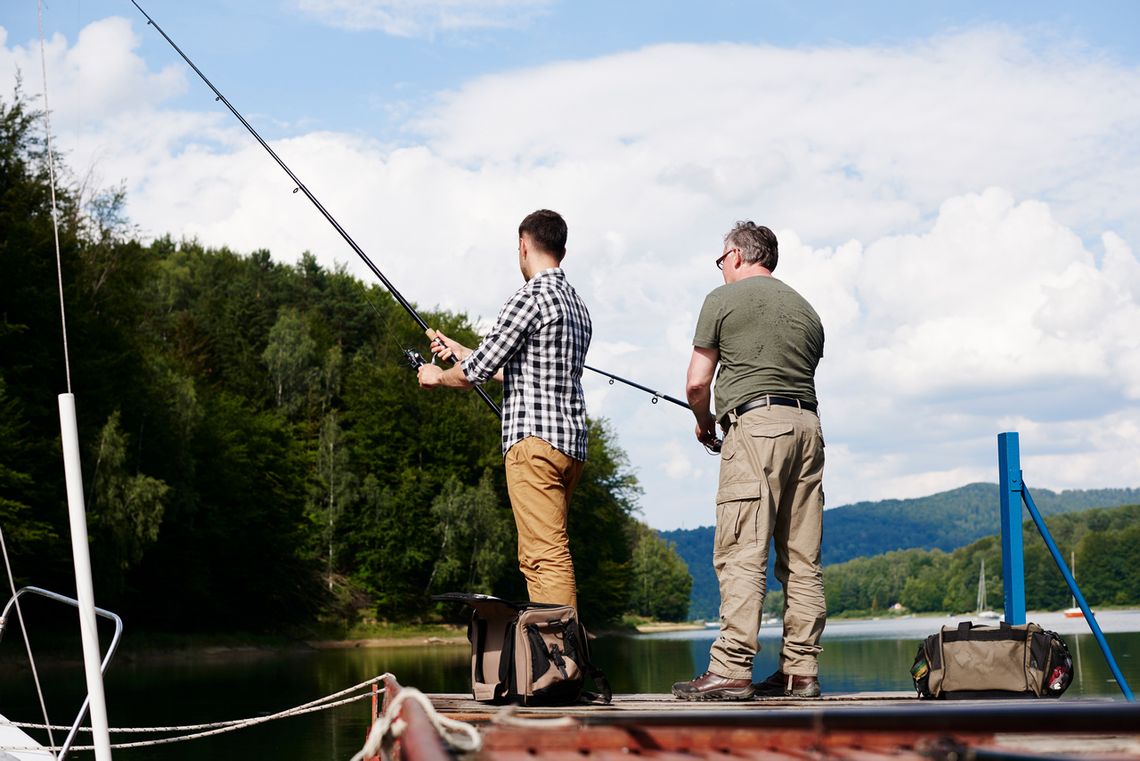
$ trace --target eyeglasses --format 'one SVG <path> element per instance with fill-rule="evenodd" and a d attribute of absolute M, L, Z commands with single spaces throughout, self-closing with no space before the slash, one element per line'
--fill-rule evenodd
<path fill-rule="evenodd" d="M 725 262 L 724 261 L 730 254 L 734 252 L 740 250 L 737 248 L 732 248 L 722 254 L 715 262 L 718 269 L 723 271 Z"/>

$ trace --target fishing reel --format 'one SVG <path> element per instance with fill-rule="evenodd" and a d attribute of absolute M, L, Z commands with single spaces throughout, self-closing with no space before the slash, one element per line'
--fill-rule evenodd
<path fill-rule="evenodd" d="M 702 443 L 709 455 L 717 455 L 721 452 L 723 444 L 723 439 L 718 437 L 713 439 L 711 443 L 702 442 Z"/>
<path fill-rule="evenodd" d="M 414 370 L 418 370 L 418 368 L 428 363 L 419 352 L 413 349 L 405 348 L 403 351 L 405 362 Z"/>

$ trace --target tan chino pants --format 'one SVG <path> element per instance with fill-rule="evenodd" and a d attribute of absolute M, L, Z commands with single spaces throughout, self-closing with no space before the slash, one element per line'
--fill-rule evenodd
<path fill-rule="evenodd" d="M 506 482 L 518 533 L 518 556 L 520 570 L 526 580 L 530 601 L 577 606 L 575 578 L 567 531 L 568 506 L 585 464 L 557 450 L 542 438 L 528 437 L 516 443 L 506 452 L 505 463 Z"/>

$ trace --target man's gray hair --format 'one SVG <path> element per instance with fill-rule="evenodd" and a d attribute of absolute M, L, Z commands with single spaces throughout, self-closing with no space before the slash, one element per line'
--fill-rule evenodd
<path fill-rule="evenodd" d="M 760 264 L 770 271 L 774 271 L 778 262 L 778 242 L 774 233 L 767 227 L 757 225 L 751 221 L 746 220 L 737 222 L 725 237 L 725 243 L 740 250 L 742 261 L 749 264 Z"/>

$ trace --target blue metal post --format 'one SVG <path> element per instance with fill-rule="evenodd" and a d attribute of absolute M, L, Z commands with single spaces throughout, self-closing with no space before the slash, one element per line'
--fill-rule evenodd
<path fill-rule="evenodd" d="M 1004 620 L 1012 625 L 1025 624 L 1026 618 L 1022 524 L 1022 478 L 1019 453 L 1019 439 L 1017 431 L 998 434 L 999 475 L 1000 487 L 1002 563 L 1004 598 Z"/>
<path fill-rule="evenodd" d="M 1113 674 L 1125 698 L 1130 701 L 1134 701 L 1133 695 L 1113 656 L 1101 630 L 1086 601 L 1045 524 L 1027 488 L 1023 484 L 1022 489 L 1025 505 L 1045 543 L 1083 613 Z"/>

